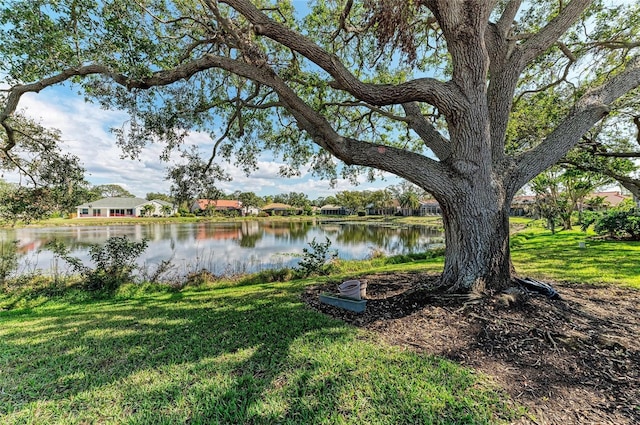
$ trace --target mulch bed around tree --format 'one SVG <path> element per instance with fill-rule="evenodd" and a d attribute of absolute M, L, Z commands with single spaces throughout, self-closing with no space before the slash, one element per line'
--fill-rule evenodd
<path fill-rule="evenodd" d="M 442 356 L 491 376 L 517 403 L 526 406 L 531 416 L 521 418 L 515 423 L 554 424 L 640 424 L 640 291 L 609 286 L 553 284 L 561 296 L 561 300 L 552 300 L 540 295 L 532 295 L 513 301 L 512 296 L 499 296 L 465 303 L 466 299 L 449 297 L 429 289 L 436 286 L 438 275 L 418 273 L 393 273 L 363 276 L 358 278 L 367 284 L 367 307 L 364 313 L 354 313 L 319 302 L 319 292 L 336 292 L 337 282 L 308 288 L 302 297 L 310 307 L 354 325 L 379 333 L 385 341 L 417 351 Z"/>

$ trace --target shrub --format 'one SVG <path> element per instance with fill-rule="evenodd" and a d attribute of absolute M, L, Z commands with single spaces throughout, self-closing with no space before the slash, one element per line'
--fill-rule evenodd
<path fill-rule="evenodd" d="M 598 234 L 607 234 L 612 237 L 617 238 L 629 238 L 633 240 L 640 240 L 640 213 L 634 209 L 632 210 L 612 210 L 607 212 L 595 220 L 594 229 Z"/>
<path fill-rule="evenodd" d="M 15 241 L 5 242 L 3 241 L 0 245 L 0 283 L 4 284 L 6 280 L 11 274 L 17 270 L 18 266 L 18 262 L 17 249 L 18 242 L 16 239 Z"/>
<path fill-rule="evenodd" d="M 69 249 L 61 243 L 55 241 L 47 244 L 48 248 L 58 256 L 71 265 L 71 267 L 85 279 L 84 289 L 95 291 L 100 290 L 113 291 L 123 284 L 133 279 L 133 271 L 138 267 L 135 263 L 137 259 L 146 249 L 148 245 L 146 238 L 139 242 L 131 241 L 125 236 L 116 236 L 108 238 L 104 245 L 90 245 L 89 254 L 95 265 L 94 269 L 85 265 L 79 259 L 69 255 Z"/>
<path fill-rule="evenodd" d="M 436 258 L 439 257 L 443 257 L 445 252 L 444 248 L 436 248 L 438 249 L 433 249 L 422 252 L 403 254 L 396 255 L 389 257 L 385 258 L 385 264 L 400 264 Z"/>
<path fill-rule="evenodd" d="M 369 257 L 369 259 L 379 259 L 387 257 L 383 249 L 379 248 L 372 247 L 371 250 Z"/>
<path fill-rule="evenodd" d="M 225 210 L 227 211 L 223 211 L 222 214 L 224 217 L 231 218 L 235 218 L 240 216 L 240 212 L 236 210 Z"/>
<path fill-rule="evenodd" d="M 338 258 L 338 250 L 330 251 L 331 242 L 327 236 L 325 242 L 317 242 L 315 238 L 309 243 L 310 248 L 303 248 L 303 256 L 295 270 L 296 274 L 305 277 L 312 275 L 326 275 L 330 273 L 333 267 L 332 262 Z"/>

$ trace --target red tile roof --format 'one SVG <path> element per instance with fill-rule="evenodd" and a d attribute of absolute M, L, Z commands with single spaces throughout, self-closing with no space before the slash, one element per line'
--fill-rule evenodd
<path fill-rule="evenodd" d="M 281 203 L 271 203 L 262 207 L 263 210 L 280 210 L 299 209 L 289 205 Z"/>
<path fill-rule="evenodd" d="M 198 199 L 198 205 L 201 210 L 207 209 L 207 207 L 212 206 L 216 209 L 241 209 L 241 203 L 237 200 L 218 200 L 202 199 Z"/>
<path fill-rule="evenodd" d="M 597 192 L 587 197 L 590 198 L 600 197 L 604 198 L 604 202 L 613 207 L 618 205 L 625 200 L 631 197 L 623 195 L 618 191 L 606 191 L 604 192 Z"/>

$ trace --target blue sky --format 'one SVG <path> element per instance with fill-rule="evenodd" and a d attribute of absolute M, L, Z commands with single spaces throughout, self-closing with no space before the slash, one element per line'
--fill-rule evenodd
<path fill-rule="evenodd" d="M 46 88 L 38 94 L 30 93 L 22 97 L 18 110 L 35 119 L 45 126 L 60 129 L 63 142 L 62 149 L 79 157 L 87 171 L 86 178 L 92 185 L 109 184 L 118 184 L 137 196 L 143 197 L 150 192 L 169 193 L 170 183 L 165 178 L 167 164 L 160 161 L 161 145 L 149 145 L 140 156 L 139 160 L 123 159 L 121 150 L 116 144 L 116 138 L 108 129 L 122 126 L 128 119 L 128 114 L 118 111 L 105 111 L 95 104 L 88 103 L 71 88 L 64 86 Z M 308 170 L 302 169 L 300 178 L 284 178 L 277 175 L 281 164 L 268 153 L 264 153 L 259 164 L 259 170 L 248 177 L 239 169 L 229 164 L 224 165 L 233 178 L 232 182 L 221 182 L 220 188 L 228 193 L 238 190 L 254 192 L 261 196 L 292 192 L 302 192 L 307 194 L 310 199 L 327 196 L 343 190 L 374 190 L 397 184 L 399 180 L 390 174 L 386 179 L 371 183 L 366 182 L 363 176 L 361 185 L 355 186 L 345 180 L 339 180 L 336 187 L 332 189 L 327 181 L 313 177 Z M 187 143 L 194 144 L 204 148 L 211 145 L 211 140 L 207 134 L 195 133 L 189 136 Z M 15 176 L 5 175 L 4 179 L 8 181 L 16 181 Z"/>

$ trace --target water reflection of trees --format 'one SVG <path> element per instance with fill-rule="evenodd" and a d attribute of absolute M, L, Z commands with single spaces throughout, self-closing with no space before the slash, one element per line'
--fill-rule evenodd
<path fill-rule="evenodd" d="M 414 252 L 423 251 L 429 248 L 430 244 L 441 242 L 442 236 L 442 232 L 435 228 L 423 226 L 401 226 L 393 225 L 387 226 L 355 224 L 343 224 L 340 231 L 336 236 L 336 241 L 346 245 L 370 244 L 375 247 L 378 247 L 388 252 L 399 253 Z"/>
<path fill-rule="evenodd" d="M 258 241 L 262 239 L 263 233 L 258 222 L 243 222 L 241 228 L 241 237 L 239 241 L 239 246 L 243 248 L 255 248 Z"/>
<path fill-rule="evenodd" d="M 305 241 L 308 233 L 316 224 L 310 221 L 298 222 L 293 222 L 279 221 L 277 222 L 272 222 L 264 223 L 263 227 L 264 233 L 273 235 L 276 239 L 285 241 L 294 242 Z"/>

